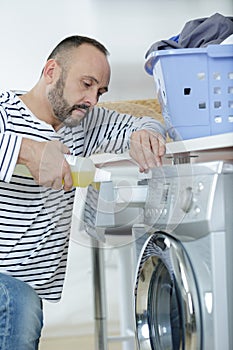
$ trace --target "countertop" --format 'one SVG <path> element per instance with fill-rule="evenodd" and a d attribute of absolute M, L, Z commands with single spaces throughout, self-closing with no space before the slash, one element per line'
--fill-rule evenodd
<path fill-rule="evenodd" d="M 166 148 L 166 153 L 169 154 L 188 152 L 196 152 L 216 150 L 231 148 L 233 147 L 233 133 L 226 133 L 224 134 L 223 134 L 208 136 L 200 138 L 197 138 L 180 141 L 171 142 L 167 143 Z"/>
<path fill-rule="evenodd" d="M 191 157 L 194 162 L 218 160 L 233 160 L 233 133 L 226 133 L 222 134 L 186 140 L 181 141 L 169 142 L 166 145 L 166 153 L 164 157 L 164 162 L 166 163 L 170 161 L 175 157 Z M 130 157 L 128 152 L 122 154 L 96 154 L 91 156 L 95 164 L 101 166 L 99 167 L 106 166 L 135 166 L 135 164 Z"/>

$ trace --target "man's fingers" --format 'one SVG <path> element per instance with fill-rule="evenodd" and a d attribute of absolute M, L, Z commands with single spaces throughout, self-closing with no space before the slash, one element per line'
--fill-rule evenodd
<path fill-rule="evenodd" d="M 162 157 L 165 153 L 166 148 L 165 147 L 165 141 L 161 135 L 151 135 L 150 139 L 151 145 L 152 153 L 154 156 L 156 164 L 156 166 L 161 166 L 162 162 L 161 156 Z"/>
<path fill-rule="evenodd" d="M 153 168 L 162 164 L 162 160 L 161 158 L 165 152 L 165 142 L 162 135 L 156 133 L 151 131 L 145 130 L 140 130 L 135 132 L 131 135 L 130 152 L 131 157 L 139 164 L 140 171 L 146 171 L 150 168 Z"/>
<path fill-rule="evenodd" d="M 142 142 L 140 133 L 136 133 L 136 132 L 132 135 L 131 139 L 130 148 L 130 154 L 133 159 L 138 163 L 140 171 L 144 171 L 148 169 L 149 168 L 143 151 L 142 148 Z M 149 147 L 148 144 L 147 147 Z"/>
<path fill-rule="evenodd" d="M 73 186 L 73 182 L 71 174 L 70 167 L 67 161 L 64 158 L 63 167 L 63 187 L 64 191 L 68 191 L 71 190 L 72 186 Z"/>

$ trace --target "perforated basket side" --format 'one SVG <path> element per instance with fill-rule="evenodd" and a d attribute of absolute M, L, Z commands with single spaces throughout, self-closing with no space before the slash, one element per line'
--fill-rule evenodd
<path fill-rule="evenodd" d="M 157 94 L 159 99 L 166 124 L 176 129 L 182 139 L 192 138 L 233 131 L 233 45 L 211 45 L 206 48 L 166 50 L 157 52 L 153 57 L 153 75 L 155 82 Z"/>

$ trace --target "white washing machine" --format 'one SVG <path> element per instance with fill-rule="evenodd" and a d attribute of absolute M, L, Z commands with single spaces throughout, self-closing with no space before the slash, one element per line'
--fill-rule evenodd
<path fill-rule="evenodd" d="M 148 193 L 145 208 L 145 223 L 140 225 L 134 225 L 133 234 L 135 238 L 138 263 L 135 284 L 135 318 L 138 349 L 143 350 L 233 350 L 233 344 L 233 170 L 233 163 L 224 161 L 216 161 L 207 163 L 169 165 L 153 170 L 152 177 L 148 182 Z"/>

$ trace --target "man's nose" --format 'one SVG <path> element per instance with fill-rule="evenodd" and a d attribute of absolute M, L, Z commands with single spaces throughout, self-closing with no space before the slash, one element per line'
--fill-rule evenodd
<path fill-rule="evenodd" d="M 93 91 L 91 92 L 90 92 L 86 98 L 86 103 L 87 101 L 90 106 L 95 106 L 97 103 L 99 98 L 98 97 L 98 93 L 97 91 Z"/>

